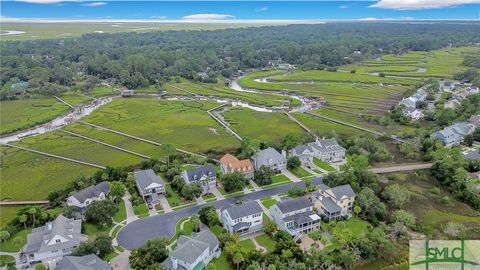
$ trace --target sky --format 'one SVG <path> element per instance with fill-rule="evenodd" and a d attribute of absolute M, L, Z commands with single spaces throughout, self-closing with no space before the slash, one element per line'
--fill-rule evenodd
<path fill-rule="evenodd" d="M 85 1 L 73 0 L 69 1 L 51 0 L 12 0 L 10 1 L 1 1 L 1 21 L 34 19 L 55 20 L 65 19 L 70 20 L 96 20 L 100 21 L 117 20 L 203 21 L 294 20 L 323 20 L 327 21 L 336 20 L 480 20 L 480 0 L 381 0 L 359 1 L 202 1 L 181 1 L 177 0 L 167 1 Z"/>

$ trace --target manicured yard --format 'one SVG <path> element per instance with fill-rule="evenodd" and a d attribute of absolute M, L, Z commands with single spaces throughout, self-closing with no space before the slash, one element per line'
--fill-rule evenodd
<path fill-rule="evenodd" d="M 265 207 L 266 208 L 268 209 L 277 202 L 274 198 L 268 197 L 267 198 L 263 198 L 261 201 L 261 202 Z"/>
<path fill-rule="evenodd" d="M 307 177 L 312 175 L 307 171 L 301 167 L 296 167 L 298 168 L 292 169 L 289 171 L 299 178 L 302 178 Z"/>
<path fill-rule="evenodd" d="M 247 252 L 251 250 L 254 250 L 255 248 L 255 246 L 251 239 L 246 239 L 238 242 L 239 244 L 245 252 Z"/>
<path fill-rule="evenodd" d="M 193 230 L 192 224 L 190 220 L 188 220 L 183 223 L 183 233 L 188 236 L 192 234 Z"/>
<path fill-rule="evenodd" d="M 316 158 L 313 159 L 315 165 L 324 170 L 328 172 L 334 172 L 336 171 L 333 167 L 326 163 Z"/>
<path fill-rule="evenodd" d="M 291 182 L 291 180 L 286 176 L 282 174 L 278 174 L 272 177 L 272 183 L 270 184 L 277 184 Z"/>
<path fill-rule="evenodd" d="M 211 201 L 216 200 L 216 198 L 214 194 L 210 193 L 206 194 L 201 197 L 206 201 Z"/>
<path fill-rule="evenodd" d="M 217 237 L 222 233 L 224 232 L 224 228 L 223 227 L 219 225 L 216 225 L 211 228 L 210 229 Z"/>
<path fill-rule="evenodd" d="M 32 228 L 28 228 L 23 230 L 22 230 L 13 235 L 11 235 L 9 239 L 7 241 L 0 243 L 0 251 L 5 252 L 17 252 L 26 244 L 27 240 L 27 235 L 31 232 Z"/>
<path fill-rule="evenodd" d="M 259 245 L 260 245 L 266 248 L 268 252 L 272 252 L 275 248 L 276 244 L 274 240 L 271 239 L 268 235 L 264 234 L 263 235 L 255 237 L 255 239 Z"/>
<path fill-rule="evenodd" d="M 120 200 L 118 204 L 119 209 L 116 214 L 115 214 L 113 218 L 116 222 L 120 222 L 126 219 L 126 213 L 125 204 L 123 200 Z"/>
<path fill-rule="evenodd" d="M 103 228 L 98 227 L 97 225 L 86 222 L 83 222 L 82 224 L 83 230 L 83 234 L 87 235 L 90 239 L 94 239 L 97 235 L 103 233 L 108 234 L 114 225 L 113 223 L 111 226 L 110 226 Z"/>
<path fill-rule="evenodd" d="M 175 192 L 173 190 L 170 184 L 167 184 L 166 187 L 166 194 L 167 192 L 166 198 L 168 202 L 171 207 L 179 206 L 180 204 L 180 199 L 179 195 Z"/>
<path fill-rule="evenodd" d="M 228 262 L 224 254 L 225 253 L 222 253 L 219 258 L 216 258 L 211 261 L 210 264 L 214 264 L 218 270 L 231 270 L 233 269 Z"/>
<path fill-rule="evenodd" d="M 139 218 L 141 217 L 145 217 L 149 215 L 147 205 L 144 203 L 142 203 L 138 205 L 133 207 L 134 208 L 134 212 Z"/>
<path fill-rule="evenodd" d="M 116 252 L 112 252 L 106 255 L 105 256 L 103 259 L 104 260 L 108 262 L 109 262 L 114 258 L 120 254 L 117 254 Z"/>

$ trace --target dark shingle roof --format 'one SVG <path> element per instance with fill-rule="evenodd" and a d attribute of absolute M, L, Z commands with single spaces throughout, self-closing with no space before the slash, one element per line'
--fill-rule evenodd
<path fill-rule="evenodd" d="M 164 185 L 164 181 L 163 180 L 160 176 L 156 175 L 152 169 L 147 169 L 149 170 L 143 170 L 135 171 L 134 173 L 134 177 L 138 187 L 142 190 L 143 190 L 151 184 L 154 183 Z"/>
<path fill-rule="evenodd" d="M 96 185 L 93 185 L 79 191 L 73 195 L 80 203 L 86 202 L 85 201 L 90 198 L 97 197 L 103 192 L 104 193 L 108 193 L 110 190 L 108 182 L 104 181 Z"/>
<path fill-rule="evenodd" d="M 236 219 L 239 218 L 258 213 L 263 212 L 262 208 L 261 207 L 257 201 L 251 201 L 238 206 L 233 206 L 229 208 L 227 208 L 223 209 L 226 210 L 229 214 L 232 219 Z"/>
<path fill-rule="evenodd" d="M 339 199 L 343 196 L 352 197 L 353 197 L 356 195 L 355 193 L 349 184 L 344 185 L 338 186 L 337 186 L 331 189 L 336 198 Z"/>
<path fill-rule="evenodd" d="M 111 266 L 106 262 L 100 259 L 97 255 L 93 254 L 81 256 L 65 256 L 59 261 L 57 265 L 56 270 L 110 270 Z"/>
<path fill-rule="evenodd" d="M 201 166 L 193 169 L 187 170 L 186 171 L 188 178 L 189 181 L 192 182 L 200 180 L 203 176 L 205 176 L 216 177 L 216 173 L 215 169 L 213 165 L 204 165 L 206 166 Z M 197 180 L 194 180 L 194 176 L 197 175 Z"/>
<path fill-rule="evenodd" d="M 467 160 L 480 159 L 480 154 L 478 150 L 473 150 L 475 151 L 472 151 L 464 155 L 464 158 Z"/>
<path fill-rule="evenodd" d="M 342 210 L 330 197 L 324 197 L 322 201 L 322 203 L 324 207 L 329 213 L 333 213 L 338 212 Z"/>
<path fill-rule="evenodd" d="M 276 204 L 282 213 L 286 213 L 313 206 L 312 205 L 312 203 L 305 197 L 300 197 L 300 198 L 288 200 L 286 201 L 277 202 Z"/>

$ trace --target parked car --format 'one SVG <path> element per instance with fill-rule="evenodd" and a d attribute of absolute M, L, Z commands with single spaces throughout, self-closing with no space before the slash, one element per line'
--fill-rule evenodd
<path fill-rule="evenodd" d="M 146 206 L 148 206 L 148 209 L 153 209 L 153 204 L 150 203 Z"/>

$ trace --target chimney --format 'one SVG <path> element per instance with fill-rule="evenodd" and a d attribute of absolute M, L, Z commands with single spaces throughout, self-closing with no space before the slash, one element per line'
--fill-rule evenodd
<path fill-rule="evenodd" d="M 287 156 L 287 154 L 285 150 L 283 148 L 281 152 L 281 153 L 284 158 L 288 157 Z"/>
<path fill-rule="evenodd" d="M 178 268 L 178 264 L 177 259 L 176 257 L 172 255 L 171 257 L 172 265 L 173 269 L 177 269 Z"/>

